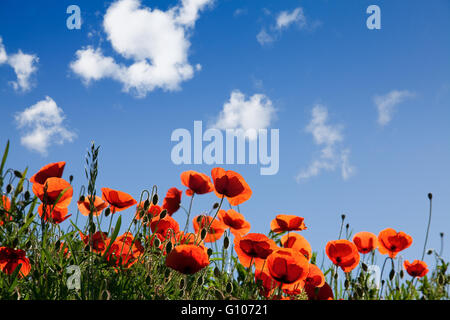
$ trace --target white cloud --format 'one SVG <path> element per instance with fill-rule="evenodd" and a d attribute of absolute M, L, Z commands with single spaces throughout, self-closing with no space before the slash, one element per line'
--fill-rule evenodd
<path fill-rule="evenodd" d="M 277 17 L 276 22 L 276 27 L 277 29 L 281 29 L 289 27 L 291 24 L 296 23 L 300 25 L 298 26 L 302 26 L 306 25 L 306 17 L 304 16 L 303 9 L 299 7 L 290 12 L 286 11 L 282 11 Z"/>
<path fill-rule="evenodd" d="M 36 55 L 28 54 L 24 54 L 19 48 L 18 53 L 8 56 L 1 37 L 0 38 L 0 64 L 7 64 L 13 68 L 18 80 L 10 82 L 13 87 L 16 91 L 21 91 L 25 92 L 30 90 L 32 86 L 31 81 L 31 75 L 37 71 L 37 67 L 36 65 L 40 59 Z"/>
<path fill-rule="evenodd" d="M 248 13 L 248 10 L 245 8 L 239 8 L 235 10 L 233 14 L 234 17 L 238 17 L 244 15 Z"/>
<path fill-rule="evenodd" d="M 262 45 L 271 44 L 281 36 L 282 31 L 287 29 L 293 25 L 297 25 L 299 29 L 303 29 L 307 27 L 313 29 L 319 26 L 320 22 L 316 21 L 308 24 L 305 14 L 304 16 L 303 8 L 299 7 L 289 11 L 282 11 L 276 15 L 275 23 L 267 28 L 263 27 L 257 35 L 257 41 Z M 265 15 L 271 15 L 271 11 L 265 11 Z"/>
<path fill-rule="evenodd" d="M 332 171 L 339 167 L 341 168 L 341 175 L 344 180 L 346 180 L 355 173 L 355 168 L 349 162 L 350 149 L 342 149 L 341 145 L 343 141 L 342 127 L 338 125 L 332 125 L 328 123 L 328 111 L 326 107 L 318 104 L 313 107 L 312 112 L 312 117 L 310 123 L 306 126 L 306 131 L 312 134 L 314 142 L 318 145 L 322 147 L 318 159 L 314 159 L 308 168 L 301 171 L 296 177 L 297 181 L 301 181 L 319 175 L 323 170 Z"/>
<path fill-rule="evenodd" d="M 75 133 L 70 131 L 63 126 L 63 123 L 65 118 L 63 110 L 59 108 L 53 99 L 47 96 L 45 99 L 40 101 L 21 112 L 17 113 L 15 117 L 18 129 L 29 129 L 21 138 L 21 144 L 27 148 L 45 155 L 47 154 L 48 147 L 53 144 L 63 144 L 65 141 L 72 142 L 76 135 Z"/>
<path fill-rule="evenodd" d="M 122 83 L 124 91 L 134 90 L 139 97 L 144 97 L 149 92 L 158 88 L 171 91 L 180 89 L 180 84 L 194 76 L 194 67 L 188 62 L 188 54 L 190 46 L 189 35 L 199 17 L 199 13 L 208 6 L 212 4 L 213 0 L 182 0 L 180 4 L 165 11 L 141 6 L 140 0 L 117 0 L 108 8 L 103 21 L 103 28 L 115 52 L 119 54 L 124 58 L 133 61 L 128 66 L 117 62 L 111 57 L 104 56 L 100 48 L 87 47 L 76 51 L 76 60 L 71 63 L 70 68 L 87 83 L 105 78 L 111 78 Z M 197 64 L 195 70 L 200 71 L 201 65 Z"/>
<path fill-rule="evenodd" d="M 229 101 L 224 104 L 216 122 L 212 127 L 223 130 L 230 129 L 241 129 L 245 131 L 253 128 L 256 132 L 249 131 L 250 135 L 247 137 L 254 140 L 258 129 L 265 129 L 269 127 L 275 115 L 276 110 L 273 106 L 272 102 L 265 94 L 255 94 L 247 99 L 245 95 L 238 90 L 234 90 L 231 94 Z"/>
<path fill-rule="evenodd" d="M 377 96 L 374 98 L 374 102 L 377 108 L 378 112 L 378 123 L 382 126 L 387 125 L 392 119 L 393 115 L 396 110 L 397 105 L 401 103 L 408 98 L 412 98 L 415 94 L 407 90 L 400 91 L 394 90 L 382 96 Z"/>

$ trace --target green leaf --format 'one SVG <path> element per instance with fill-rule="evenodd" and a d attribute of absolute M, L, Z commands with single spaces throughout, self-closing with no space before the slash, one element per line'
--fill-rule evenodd
<path fill-rule="evenodd" d="M 5 165 L 9 150 L 9 146 L 10 144 L 9 140 L 8 140 L 6 145 L 2 160 L 0 167 L 0 176 L 4 175 L 3 174 L 3 170 Z"/>
<path fill-rule="evenodd" d="M 18 281 L 18 277 L 20 270 L 22 266 L 22 264 L 19 264 L 14 271 L 11 276 L 12 280 L 12 282 L 9 288 L 8 287 L 8 292 L 11 294 L 14 290 L 16 286 Z"/>
<path fill-rule="evenodd" d="M 112 236 L 111 236 L 109 244 L 102 257 L 105 257 L 107 253 L 108 253 L 111 246 L 115 240 L 119 232 L 121 225 L 121 217 L 120 215 L 116 223 Z"/>

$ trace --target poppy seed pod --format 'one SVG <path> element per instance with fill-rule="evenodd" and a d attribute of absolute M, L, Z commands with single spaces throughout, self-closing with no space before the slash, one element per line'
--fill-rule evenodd
<path fill-rule="evenodd" d="M 153 205 L 157 205 L 158 201 L 158 196 L 159 195 L 155 194 L 152 199 L 152 201 Z"/>

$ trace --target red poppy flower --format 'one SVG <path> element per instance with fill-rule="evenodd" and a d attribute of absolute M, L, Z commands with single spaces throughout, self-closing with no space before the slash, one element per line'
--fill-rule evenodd
<path fill-rule="evenodd" d="M 228 211 L 223 210 L 219 210 L 218 217 L 220 221 L 230 228 L 231 233 L 236 236 L 243 236 L 249 232 L 251 227 L 249 222 L 245 220 L 244 216 L 238 212 L 230 208 Z"/>
<path fill-rule="evenodd" d="M 261 268 L 267 258 L 274 250 L 278 249 L 278 247 L 274 241 L 263 234 L 257 233 L 250 233 L 243 237 L 235 237 L 234 242 L 234 248 L 238 256 L 240 263 L 245 267 L 250 267 L 251 264 L 255 264 L 256 269 Z"/>
<path fill-rule="evenodd" d="M 345 272 L 349 272 L 355 268 L 359 264 L 360 258 L 357 248 L 355 244 L 347 240 L 339 240 L 329 241 L 326 246 L 326 251 L 327 255 L 332 262 L 336 265 L 340 267 Z"/>
<path fill-rule="evenodd" d="M 186 171 L 181 174 L 181 181 L 183 185 L 189 188 L 192 193 L 201 194 L 205 194 L 213 191 L 214 187 L 209 177 L 205 174 L 190 170 L 191 171 Z"/>
<path fill-rule="evenodd" d="M 418 260 L 414 260 L 411 264 L 408 260 L 404 260 L 404 267 L 409 275 L 413 277 L 417 277 L 420 278 L 425 276 L 428 272 L 427 264 L 423 261 Z"/>
<path fill-rule="evenodd" d="M 371 232 L 367 232 L 363 231 L 358 233 L 354 235 L 353 240 L 353 241 L 357 247 L 358 251 L 363 254 L 366 254 L 371 252 L 378 247 L 378 243 L 377 236 Z"/>
<path fill-rule="evenodd" d="M 378 243 L 379 247 L 378 247 L 380 254 L 389 254 L 390 258 L 395 258 L 398 253 L 403 250 L 407 248 L 411 245 L 413 240 L 411 236 L 403 232 L 396 232 L 393 228 L 388 228 L 381 231 L 378 236 Z"/>
<path fill-rule="evenodd" d="M 182 231 L 181 231 L 177 233 L 175 239 L 176 237 L 176 244 L 195 244 L 196 236 L 194 233 L 185 233 Z M 200 243 L 203 245 L 203 242 Z"/>
<path fill-rule="evenodd" d="M 55 205 L 60 208 L 67 208 L 70 203 L 72 199 L 73 193 L 73 189 L 71 185 L 65 180 L 61 178 L 53 177 L 49 177 L 43 185 L 35 183 L 32 188 L 36 196 L 43 202 L 45 200 L 48 205 Z M 44 199 L 44 195 L 45 186 L 47 186 L 46 199 Z M 56 202 L 64 190 L 66 190 L 57 203 Z"/>
<path fill-rule="evenodd" d="M 325 282 L 323 286 L 319 288 L 307 283 L 305 285 L 304 289 L 307 295 L 309 300 L 333 300 L 334 297 L 333 292 L 331 288 L 328 283 Z"/>
<path fill-rule="evenodd" d="M 144 213 L 144 202 L 142 202 L 137 205 L 136 219 L 138 219 L 140 220 L 144 218 L 144 216 L 147 216 L 150 220 L 157 216 L 162 212 L 162 208 L 158 205 L 156 205 L 150 204 L 149 209 L 148 207 L 147 213 Z"/>
<path fill-rule="evenodd" d="M 306 279 L 295 282 L 291 284 L 285 284 L 282 288 L 285 293 L 289 295 L 297 295 L 301 294 L 305 286 L 322 287 L 325 283 L 325 277 L 322 271 L 315 265 L 310 263 L 309 266 L 309 270 Z"/>
<path fill-rule="evenodd" d="M 309 243 L 304 237 L 299 234 L 295 233 L 291 233 L 284 235 L 281 239 L 281 245 L 285 248 L 291 248 L 297 250 L 306 257 L 308 261 L 311 259 L 312 255 L 312 249 Z"/>
<path fill-rule="evenodd" d="M 124 192 L 115 190 L 108 188 L 102 188 L 102 199 L 108 203 L 110 205 L 111 209 L 111 213 L 113 213 L 124 210 L 136 204 L 137 202 L 132 196 Z"/>
<path fill-rule="evenodd" d="M 297 251 L 293 249 L 287 248 L 283 249 L 279 249 L 275 251 L 269 255 L 266 262 L 271 276 L 276 280 L 284 284 L 291 284 L 295 282 L 305 281 L 309 271 L 309 264 L 307 259 Z"/>
<path fill-rule="evenodd" d="M 202 240 L 207 243 L 214 242 L 221 238 L 226 229 L 226 225 L 221 222 L 220 220 L 214 219 L 210 216 L 200 215 L 193 218 L 193 226 L 196 234 L 198 234 L 203 228 L 207 229 L 209 225 L 209 232 L 206 233 L 206 237 Z"/>
<path fill-rule="evenodd" d="M 180 207 L 181 199 L 182 195 L 182 191 L 174 187 L 169 189 L 167 193 L 165 199 L 164 197 L 162 208 L 167 210 L 167 214 L 171 215 L 177 211 Z"/>
<path fill-rule="evenodd" d="M 94 206 L 93 211 L 93 216 L 99 216 L 102 212 L 108 205 L 108 204 L 99 197 L 95 195 L 93 206 Z M 81 214 L 85 216 L 89 216 L 91 210 L 90 209 L 90 201 L 89 197 L 85 197 L 84 201 L 78 201 L 77 204 L 79 210 Z"/>
<path fill-rule="evenodd" d="M 248 200 L 252 196 L 252 191 L 246 182 L 241 175 L 236 172 L 230 170 L 226 171 L 222 168 L 217 167 L 217 168 L 212 169 L 211 174 L 215 189 L 216 194 L 220 199 L 222 196 L 226 196 L 231 206 L 236 206 Z"/>
<path fill-rule="evenodd" d="M 109 250 L 106 254 L 106 258 L 109 263 L 115 267 L 128 268 L 130 267 L 138 261 L 138 257 L 134 254 L 134 247 L 130 245 L 126 242 L 115 240 L 111 245 Z M 106 246 L 108 246 L 110 242 L 109 238 L 106 243 Z"/>
<path fill-rule="evenodd" d="M 68 208 L 61 208 L 57 206 L 54 207 L 50 205 L 46 205 L 46 212 L 44 218 L 44 220 L 52 223 L 59 224 L 67 219 L 72 215 L 67 215 L 68 211 Z M 44 204 L 41 204 L 38 208 L 38 212 L 40 217 L 42 217 L 43 216 Z"/>
<path fill-rule="evenodd" d="M 1 204 L 4 211 L 4 212 L 0 211 L 0 226 L 2 226 L 7 219 L 12 220 L 12 217 L 8 214 L 6 212 L 9 212 L 11 207 L 11 203 L 10 199 L 6 196 L 3 196 L 1 197 L 2 201 L 0 204 Z M 4 216 L 1 215 L 5 214 L 4 215 Z"/>
<path fill-rule="evenodd" d="M 55 163 L 51 163 L 43 167 L 35 174 L 30 178 L 30 182 L 34 184 L 36 183 L 39 184 L 43 185 L 47 179 L 52 177 L 61 178 L 63 173 L 66 162 L 57 162 Z"/>
<path fill-rule="evenodd" d="M 91 240 L 90 246 L 94 252 L 101 253 L 103 253 L 107 247 L 108 236 L 109 235 L 105 232 L 96 231 L 92 236 L 92 242 Z M 89 243 L 90 236 L 88 235 L 84 235 L 80 230 L 80 236 L 85 245 L 88 245 Z"/>
<path fill-rule="evenodd" d="M 274 292 L 276 288 L 280 287 L 281 283 L 277 281 L 271 276 L 266 264 L 265 264 L 262 269 L 256 269 L 255 272 L 255 280 L 258 284 L 259 281 L 261 285 L 260 292 L 260 294 L 267 298 L 271 296 Z"/>
<path fill-rule="evenodd" d="M 63 242 L 61 242 L 60 245 L 59 253 L 60 252 L 62 251 L 64 257 L 66 258 L 70 258 L 71 254 L 69 251 L 69 249 L 67 245 Z"/>
<path fill-rule="evenodd" d="M 20 278 L 24 277 L 28 275 L 31 269 L 31 265 L 29 260 L 26 256 L 26 254 L 24 250 L 5 247 L 0 247 L 0 269 L 5 273 L 11 275 L 21 263 L 21 268 L 19 272 L 19 276 Z"/>
<path fill-rule="evenodd" d="M 271 230 L 278 233 L 282 232 L 291 231 L 297 231 L 306 230 L 307 228 L 304 223 L 304 218 L 293 215 L 277 215 L 275 219 L 271 221 Z"/>
<path fill-rule="evenodd" d="M 166 266 L 171 268 L 181 273 L 186 274 L 193 274 L 199 271 L 209 265 L 209 258 L 207 253 L 204 247 L 188 244 L 184 245 L 178 245 L 167 255 L 166 260 Z"/>
<path fill-rule="evenodd" d="M 155 217 L 151 220 L 150 225 L 152 232 L 162 234 L 166 239 L 168 235 L 169 236 L 173 235 L 179 232 L 179 225 L 177 221 L 169 215 L 167 215 L 162 219 L 161 220 L 160 216 Z M 168 231 L 171 230 L 173 231 Z"/>
<path fill-rule="evenodd" d="M 125 233 L 117 238 L 116 239 L 117 242 L 122 242 L 129 246 L 134 257 L 138 257 L 142 254 L 144 253 L 144 247 L 143 247 L 141 242 L 139 239 L 135 239 L 131 233 L 129 232 L 125 232 Z"/>

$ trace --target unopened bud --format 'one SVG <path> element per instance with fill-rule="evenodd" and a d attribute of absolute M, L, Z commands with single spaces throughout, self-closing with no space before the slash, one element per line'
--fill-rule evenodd
<path fill-rule="evenodd" d="M 167 215 L 167 211 L 165 208 L 160 214 L 160 219 L 164 219 Z"/>
<path fill-rule="evenodd" d="M 153 205 L 157 205 L 158 201 L 158 196 L 159 195 L 155 194 L 152 199 L 152 203 Z"/>
<path fill-rule="evenodd" d="M 431 200 L 432 200 L 432 193 L 428 193 L 428 199 Z"/>
<path fill-rule="evenodd" d="M 228 236 L 225 236 L 223 244 L 223 246 L 225 250 L 229 247 L 230 241 Z"/>
<path fill-rule="evenodd" d="M 217 209 L 219 207 L 219 203 L 216 202 L 215 204 L 214 202 L 213 209 Z"/>
<path fill-rule="evenodd" d="M 172 250 L 173 246 L 172 242 L 169 241 L 169 243 L 168 241 L 165 247 L 166 253 L 169 254 Z"/>

